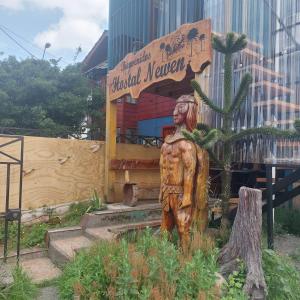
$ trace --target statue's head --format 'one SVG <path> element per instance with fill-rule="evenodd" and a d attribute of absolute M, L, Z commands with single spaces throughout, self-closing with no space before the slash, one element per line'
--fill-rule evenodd
<path fill-rule="evenodd" d="M 197 103 L 194 97 L 190 95 L 183 95 L 177 99 L 175 108 L 173 113 L 173 117 L 175 125 L 178 126 L 185 124 L 187 130 L 192 132 L 195 128 L 197 124 Z"/>

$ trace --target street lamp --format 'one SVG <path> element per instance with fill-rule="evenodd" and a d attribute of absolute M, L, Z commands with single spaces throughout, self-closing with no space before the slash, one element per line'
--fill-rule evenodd
<path fill-rule="evenodd" d="M 45 43 L 43 54 L 42 58 L 43 60 L 45 55 L 46 49 L 51 47 L 51 43 L 47 42 L 48 43 Z"/>

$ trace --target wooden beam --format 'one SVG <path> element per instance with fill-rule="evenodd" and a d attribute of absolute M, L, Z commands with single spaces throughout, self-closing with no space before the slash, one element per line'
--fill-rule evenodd
<path fill-rule="evenodd" d="M 148 160 L 132 159 L 123 160 L 113 159 L 110 164 L 110 169 L 113 170 L 135 170 L 154 169 L 159 169 L 159 159 Z"/>
<path fill-rule="evenodd" d="M 117 106 L 115 102 L 110 102 L 109 92 L 109 88 L 107 88 L 106 101 L 106 132 L 105 165 L 105 189 L 104 193 L 106 202 L 114 202 L 114 191 L 113 184 L 115 180 L 115 175 L 116 177 L 115 171 L 110 169 L 110 161 L 116 158 L 116 136 L 117 114 Z"/>

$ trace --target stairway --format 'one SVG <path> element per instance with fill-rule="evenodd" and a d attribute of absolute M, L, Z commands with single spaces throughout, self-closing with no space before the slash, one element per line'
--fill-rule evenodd
<path fill-rule="evenodd" d="M 161 218 L 161 207 L 159 203 L 152 203 L 146 204 L 142 203 L 134 207 L 130 207 L 119 204 L 108 205 L 108 209 L 107 210 L 86 214 L 84 215 L 79 226 L 78 226 L 49 230 L 46 235 L 46 243 L 48 250 L 48 255 L 51 261 L 56 265 L 61 267 L 67 262 L 71 260 L 79 250 L 89 248 L 97 241 L 106 240 L 111 240 L 119 237 L 123 234 L 130 231 L 143 229 L 147 227 L 159 227 Z"/>
<path fill-rule="evenodd" d="M 127 232 L 144 229 L 148 227 L 156 228 L 160 226 L 161 220 L 161 206 L 158 202 L 154 203 L 148 203 L 144 201 L 134 207 L 130 207 L 119 204 L 112 204 L 108 206 L 106 210 L 85 214 L 82 218 L 79 226 L 67 227 L 58 229 L 48 230 L 45 237 L 46 245 L 46 249 L 37 248 L 25 249 L 21 250 L 20 257 L 20 264 L 23 270 L 27 273 L 34 283 L 40 283 L 51 280 L 58 277 L 61 273 L 60 269 L 64 264 L 73 259 L 75 255 L 79 250 L 89 248 L 98 241 L 110 240 L 119 238 Z M 10 253 L 7 258 L 7 262 L 11 270 L 15 267 L 17 254 L 15 253 Z M 0 263 L 4 258 L 0 257 Z"/>

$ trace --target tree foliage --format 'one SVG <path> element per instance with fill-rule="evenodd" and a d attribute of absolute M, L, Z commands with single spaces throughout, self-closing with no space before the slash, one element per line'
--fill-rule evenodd
<path fill-rule="evenodd" d="M 183 132 L 186 137 L 208 151 L 211 159 L 222 169 L 222 187 L 223 213 L 226 219 L 228 213 L 229 201 L 231 194 L 231 172 L 232 156 L 234 143 L 249 136 L 259 134 L 263 136 L 268 136 L 282 138 L 300 138 L 300 121 L 295 120 L 295 131 L 285 131 L 271 127 L 251 128 L 238 132 L 232 128 L 232 123 L 234 116 L 245 100 L 252 80 L 251 74 L 247 73 L 242 77 L 240 85 L 235 97 L 232 92 L 232 57 L 234 53 L 240 51 L 246 47 L 247 43 L 245 34 L 237 37 L 234 33 L 228 33 L 224 42 L 220 37 L 214 36 L 212 41 L 212 45 L 215 50 L 225 55 L 224 66 L 224 103 L 223 107 L 217 106 L 213 100 L 206 95 L 197 81 L 193 80 L 191 84 L 204 103 L 221 116 L 223 123 L 223 129 L 210 128 L 207 124 L 198 124 L 197 128 L 191 133 L 187 131 Z M 221 148 L 221 159 L 215 156 L 212 147 L 217 143 L 222 144 Z"/>
<path fill-rule="evenodd" d="M 69 65 L 63 69 L 58 68 L 57 64 L 43 60 L 27 59 L 19 61 L 14 57 L 10 57 L 0 62 L 0 127 L 10 127 L 28 129 L 38 129 L 41 135 L 50 136 L 65 136 L 68 134 L 78 135 L 83 127 L 87 126 L 85 117 L 90 116 L 94 127 L 98 127 L 103 126 L 103 120 L 104 116 L 101 112 L 105 101 L 104 96 L 98 88 L 91 88 L 87 79 L 81 73 L 80 68 L 80 64 Z M 94 97 L 89 97 L 92 91 Z"/>

